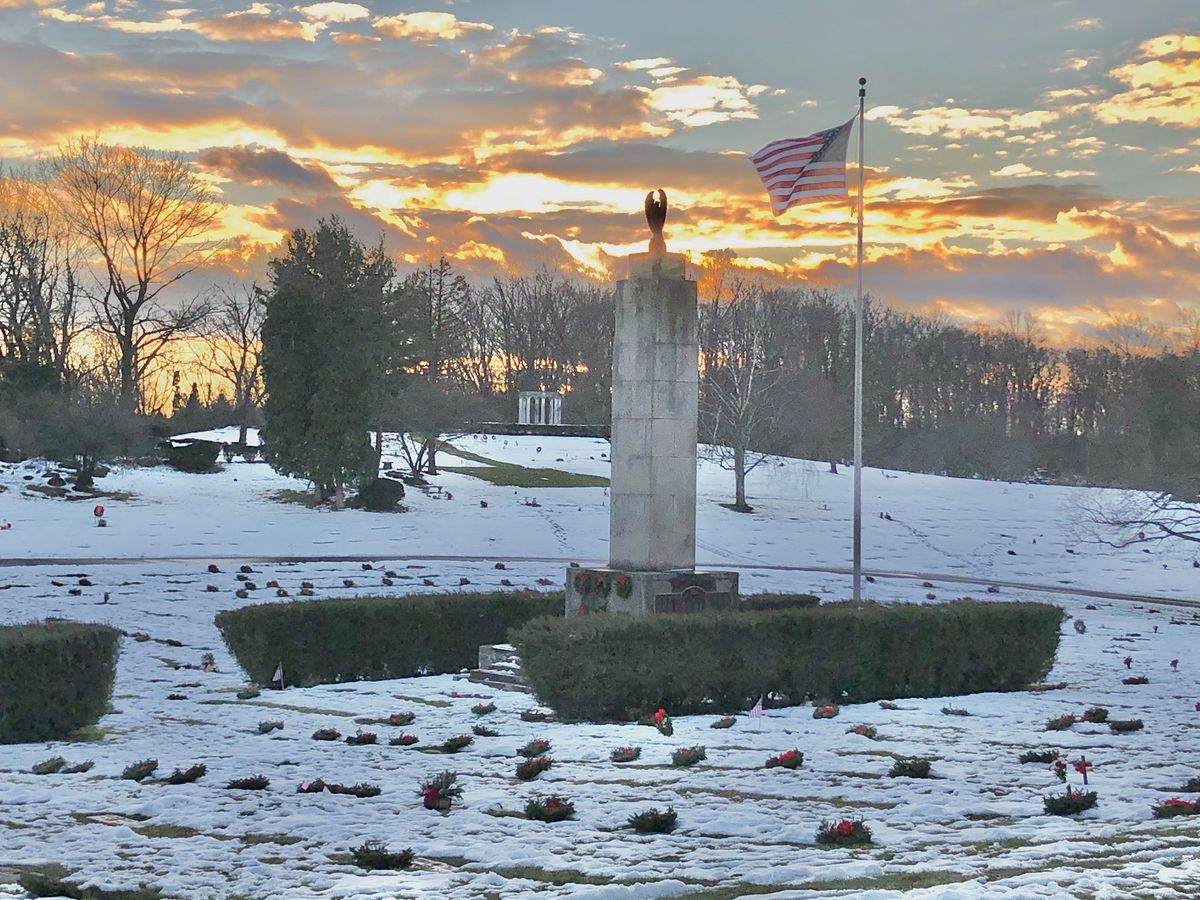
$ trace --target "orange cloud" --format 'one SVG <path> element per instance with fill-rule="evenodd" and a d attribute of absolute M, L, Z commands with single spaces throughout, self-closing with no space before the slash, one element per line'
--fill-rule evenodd
<path fill-rule="evenodd" d="M 425 11 L 377 18 L 373 23 L 376 30 L 388 37 L 403 38 L 419 42 L 452 41 L 468 35 L 489 33 L 494 30 L 491 24 L 464 21 L 449 13 Z"/>
<path fill-rule="evenodd" d="M 1139 60 L 1112 69 L 1109 75 L 1127 86 L 1127 90 L 1096 104 L 1095 111 L 1100 120 L 1107 123 L 1132 122 L 1148 122 L 1185 127 L 1197 127 L 1200 123 L 1200 52 L 1200 35 L 1169 34 L 1145 41 L 1139 46 Z"/>

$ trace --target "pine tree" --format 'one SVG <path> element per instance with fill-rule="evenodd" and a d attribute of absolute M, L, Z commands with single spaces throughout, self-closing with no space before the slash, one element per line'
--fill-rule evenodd
<path fill-rule="evenodd" d="M 267 397 L 264 406 L 264 455 L 277 471 L 311 480 L 323 498 L 331 498 L 340 506 L 344 488 L 375 476 L 379 460 L 368 437 L 378 418 L 380 367 L 378 340 L 382 299 L 395 272 L 381 245 L 368 249 L 336 218 L 320 220 L 313 232 L 298 228 L 288 237 L 284 256 L 271 262 L 271 283 L 262 333 L 262 372 Z"/>

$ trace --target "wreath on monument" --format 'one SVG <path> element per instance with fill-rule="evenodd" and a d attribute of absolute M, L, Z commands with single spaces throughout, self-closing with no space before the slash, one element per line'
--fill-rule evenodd
<path fill-rule="evenodd" d="M 604 573 L 600 572 L 594 572 L 593 589 L 597 596 L 602 597 L 607 597 L 610 593 L 612 587 L 612 583 L 610 577 Z"/>
<path fill-rule="evenodd" d="M 631 596 L 632 590 L 632 579 L 627 575 L 620 575 L 615 580 L 615 587 L 618 597 L 623 598 L 627 598 Z"/>
<path fill-rule="evenodd" d="M 580 570 L 574 574 L 574 588 L 581 594 L 586 595 L 592 592 L 592 584 L 588 572 Z"/>

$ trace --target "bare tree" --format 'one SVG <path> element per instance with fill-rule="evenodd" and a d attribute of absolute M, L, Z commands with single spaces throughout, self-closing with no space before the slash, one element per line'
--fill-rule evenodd
<path fill-rule="evenodd" d="M 46 163 L 60 213 L 99 258 L 98 293 L 93 299 L 98 328 L 114 337 L 119 353 L 120 398 L 131 409 L 138 405 L 140 380 L 152 369 L 163 352 L 179 335 L 195 328 L 205 316 L 205 304 L 196 297 L 171 307 L 160 301 L 161 292 L 187 275 L 210 254 L 214 246 L 204 239 L 220 212 L 215 196 L 191 170 L 183 157 L 103 144 L 97 138 L 81 137 L 64 143 Z"/>
<path fill-rule="evenodd" d="M 0 174 L 0 352 L 9 360 L 50 372 L 59 383 L 67 382 L 73 342 L 80 332 L 78 321 L 79 282 L 77 253 L 68 230 L 58 218 L 41 185 L 28 179 L 6 178 Z"/>
<path fill-rule="evenodd" d="M 1102 491 L 1089 491 L 1079 504 L 1075 537 L 1087 543 L 1097 543 L 1119 548 L 1174 539 L 1200 543 L 1200 505 L 1194 500 L 1187 500 L 1165 491 L 1137 491 L 1110 489 Z"/>
<path fill-rule="evenodd" d="M 773 319 L 771 307 L 758 287 L 738 288 L 723 308 L 708 306 L 709 316 L 716 319 L 703 329 L 708 345 L 704 350 L 705 368 L 702 380 L 701 420 L 704 437 L 713 445 L 715 457 L 722 466 L 733 470 L 735 483 L 735 510 L 745 512 L 753 511 L 746 501 L 745 476 L 766 459 L 766 454 L 754 451 L 763 442 L 774 413 L 774 393 L 782 372 L 779 361 L 771 357 L 770 348 L 773 341 Z"/>
<path fill-rule="evenodd" d="M 239 432 L 239 444 L 245 445 L 252 410 L 261 399 L 262 389 L 261 366 L 259 360 L 261 345 L 261 331 L 266 312 L 264 293 L 255 285 L 247 285 L 240 288 L 223 286 L 216 288 L 209 317 L 203 332 L 207 352 L 199 364 L 208 372 L 231 385 Z"/>

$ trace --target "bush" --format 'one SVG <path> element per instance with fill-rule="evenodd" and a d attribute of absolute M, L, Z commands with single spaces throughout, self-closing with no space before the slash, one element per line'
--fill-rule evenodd
<path fill-rule="evenodd" d="M 1048 604 L 959 601 L 940 605 L 835 604 L 784 611 L 703 613 L 685 616 L 597 616 L 535 619 L 515 629 L 508 639 L 517 646 L 524 674 L 540 700 L 567 719 L 634 719 L 658 708 L 670 708 L 675 714 L 729 712 L 747 709 L 758 697 L 775 691 L 801 704 L 807 696 L 856 703 L 885 698 L 943 696 L 976 692 L 1018 690 L 1044 676 L 1054 660 L 1062 611 Z"/>
<path fill-rule="evenodd" d="M 563 616 L 563 593 L 513 592 L 430 595 L 268 603 L 220 612 L 215 620 L 229 649 L 253 681 L 267 686 L 280 660 L 286 661 L 290 685 L 301 686 L 359 680 L 377 680 L 456 672 L 477 663 L 479 645 L 503 642 L 509 629 L 540 616 Z"/>
<path fill-rule="evenodd" d="M 120 632 L 108 625 L 57 622 L 0 627 L 0 744 L 44 741 L 65 738 L 74 730 L 97 722 L 106 711 L 114 679 Z"/>
<path fill-rule="evenodd" d="M 354 508 L 378 512 L 393 512 L 405 495 L 404 485 L 399 481 L 384 477 L 380 477 L 370 481 L 361 486 L 356 495 L 347 505 Z"/>
<path fill-rule="evenodd" d="M 163 447 L 167 464 L 180 471 L 190 473 L 207 473 L 214 470 L 221 447 L 219 443 L 198 440 L 183 444 L 168 444 Z"/>

